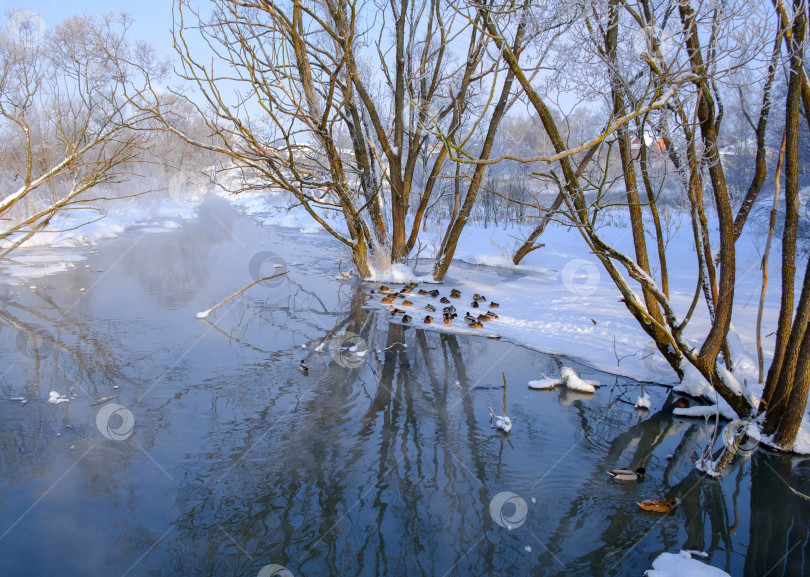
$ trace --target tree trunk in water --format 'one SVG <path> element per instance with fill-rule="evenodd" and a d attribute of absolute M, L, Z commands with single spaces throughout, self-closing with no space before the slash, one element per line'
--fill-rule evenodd
<path fill-rule="evenodd" d="M 795 370 L 794 379 L 789 400 L 785 407 L 784 412 L 774 438 L 775 443 L 786 450 L 792 449 L 805 412 L 810 382 L 810 331 L 806 330 L 798 354 L 798 363 Z"/>
<path fill-rule="evenodd" d="M 800 0 L 794 0 L 796 16 L 788 43 L 792 56 L 786 104 L 785 139 L 785 213 L 782 246 L 782 300 L 778 323 L 774 354 L 762 399 L 762 403 L 769 409 L 763 429 L 768 434 L 773 433 L 781 415 L 770 410 L 774 400 L 785 396 L 779 388 L 785 381 L 779 377 L 784 367 L 785 354 L 791 337 L 791 330 L 793 323 L 796 236 L 798 223 L 799 197 L 798 174 L 799 164 L 798 159 L 800 104 L 802 85 L 804 46 L 807 17 Z"/>

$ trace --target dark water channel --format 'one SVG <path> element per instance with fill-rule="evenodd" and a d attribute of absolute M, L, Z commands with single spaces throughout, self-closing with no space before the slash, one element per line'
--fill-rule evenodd
<path fill-rule="evenodd" d="M 335 279 L 340 251 L 327 237 L 260 227 L 219 199 L 203 203 L 199 218 L 175 232 L 160 234 L 136 229 L 103 244 L 75 269 L 32 281 L 0 285 L 0 575 L 203 575 L 254 576 L 269 563 L 286 567 L 295 577 L 330 575 L 641 575 L 661 551 L 707 550 L 710 563 L 736 575 L 808 575 L 810 503 L 788 492 L 787 484 L 810 495 L 810 461 L 760 452 L 736 462 L 724 478 L 714 481 L 692 471 L 693 454 L 707 443 L 705 422 L 671 417 L 674 400 L 663 387 L 652 387 L 653 412 L 637 413 L 633 406 L 639 385 L 573 364 L 583 375 L 606 383 L 595 395 L 529 391 L 525 384 L 542 372 L 558 372 L 562 360 L 501 341 L 436 333 L 389 323 L 386 317 L 364 308 L 366 285 Z M 281 255 L 290 273 L 281 280 L 252 288 L 200 321 L 194 316 L 251 281 L 250 259 L 266 250 Z M 358 364 L 314 349 L 337 323 L 337 332 L 357 333 L 372 349 Z M 490 428 L 488 409 L 502 406 L 501 371 L 506 374 L 509 413 L 518 417 L 509 438 Z M 645 465 L 649 473 L 642 483 L 621 485 L 607 480 L 608 468 Z M 638 511 L 636 500 L 671 497 L 681 500 L 675 512 L 658 517 Z M 69 403 L 48 404 L 50 390 L 75 397 Z M 308 376 L 297 370 L 302 358 L 309 366 Z"/>

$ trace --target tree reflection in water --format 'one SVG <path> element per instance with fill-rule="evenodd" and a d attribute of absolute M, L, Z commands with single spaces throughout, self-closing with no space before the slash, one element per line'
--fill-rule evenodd
<path fill-rule="evenodd" d="M 243 265 L 233 257 L 246 247 L 284 247 L 283 238 L 266 239 L 267 230 L 251 230 L 243 217 L 219 208 L 219 218 L 202 222 L 214 233 L 203 242 L 191 226 L 160 267 L 139 252 L 157 250 L 149 242 L 133 249 L 132 260 L 106 278 L 132 310 L 112 305 L 91 290 L 80 307 L 67 297 L 4 291 L 0 305 L 0 359 L 6 368 L 0 386 L 0 574 L 23 574 L 256 575 L 262 566 L 277 562 L 297 575 L 641 575 L 658 553 L 684 549 L 707 550 L 711 563 L 737 575 L 808 575 L 810 504 L 787 488 L 810 494 L 810 460 L 763 452 L 735 461 L 725 477 L 714 481 L 695 472 L 691 463 L 706 443 L 712 424 L 672 417 L 673 396 L 652 386 L 654 412 L 641 414 L 620 400 L 637 392 L 637 384 L 577 367 L 607 384 L 594 395 L 528 391 L 524 383 L 541 373 L 559 371 L 561 360 L 505 343 L 389 324 L 389 316 L 363 308 L 368 295 L 353 286 L 324 278 L 340 257 L 315 243 L 296 246 L 286 259 L 311 263 L 305 275 L 296 266 L 282 286 L 240 299 L 204 323 L 188 311 L 206 309 L 212 294 L 227 294 Z M 136 433 L 124 442 L 107 441 L 96 432 L 91 401 L 109 393 L 113 383 L 121 385 L 118 400 L 135 414 Z M 358 333 L 371 348 L 359 369 L 346 368 L 315 348 L 337 320 L 337 330 Z M 524 498 L 529 510 L 524 524 L 510 531 L 494 522 L 487 509 L 494 496 L 506 490 Z M 51 355 L 22 359 L 13 337 L 38 323 L 54 336 Z M 500 371 L 507 375 L 509 408 L 519 418 L 509 438 L 490 429 L 487 407 L 500 407 Z M 67 405 L 47 405 L 41 396 L 67 379 L 75 384 L 79 398 Z M 677 510 L 662 517 L 642 513 L 634 503 L 646 498 L 678 498 Z M 610 482 L 605 472 L 617 466 L 647 467 L 647 478 L 636 484 Z M 306 377 L 295 369 L 304 356 L 311 369 Z M 9 399 L 20 395 L 35 399 L 25 406 Z"/>

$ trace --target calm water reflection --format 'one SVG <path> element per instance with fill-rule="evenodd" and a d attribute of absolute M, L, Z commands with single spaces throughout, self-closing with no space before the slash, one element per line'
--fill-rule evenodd
<path fill-rule="evenodd" d="M 787 484 L 810 494 L 810 462 L 762 453 L 737 462 L 726 477 L 716 482 L 692 472 L 693 453 L 706 445 L 706 424 L 672 418 L 666 389 L 654 388 L 652 413 L 635 413 L 636 384 L 577 366 L 585 375 L 608 384 L 593 395 L 529 392 L 524 384 L 540 372 L 558 372 L 561 360 L 503 342 L 452 336 L 389 324 L 379 313 L 363 309 L 367 287 L 333 279 L 341 253 L 323 237 L 261 228 L 218 200 L 204 203 L 199 219 L 168 235 L 134 231 L 104 245 L 83 267 L 30 283 L 2 286 L 0 305 L 0 575 L 253 575 L 270 562 L 285 566 L 295 575 L 641 575 L 658 553 L 686 548 L 709 551 L 712 563 L 736 575 L 807 575 L 809 503 L 787 491 Z M 249 262 L 259 251 L 274 251 L 285 259 L 291 272 L 280 285 L 253 288 L 201 321 L 194 316 L 250 281 Z M 372 348 L 360 368 L 349 369 L 313 349 L 335 325 L 361 335 Z M 111 396 L 135 417 L 135 430 L 123 441 L 108 440 L 98 431 L 96 399 Z M 489 503 L 504 490 L 515 494 L 529 507 L 523 524 L 510 530 L 492 520 Z M 494 433 L 487 411 L 502 404 L 501 371 L 507 376 L 509 412 L 519 417 L 509 438 Z M 648 479 L 630 486 L 607 482 L 605 471 L 620 465 L 646 466 Z M 653 497 L 681 499 L 679 509 L 663 518 L 641 514 L 634 502 Z M 76 396 L 69 404 L 47 404 L 49 390 Z M 311 367 L 307 377 L 296 369 L 302 359 Z M 505 504 L 502 514 L 514 515 L 514 504 Z"/>

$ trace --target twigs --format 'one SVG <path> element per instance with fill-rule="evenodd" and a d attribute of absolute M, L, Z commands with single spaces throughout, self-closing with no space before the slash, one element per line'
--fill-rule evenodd
<path fill-rule="evenodd" d="M 208 310 L 197 313 L 197 318 L 204 319 L 212 312 L 233 298 L 244 292 L 253 286 L 261 282 L 273 279 L 287 274 L 290 271 L 284 271 L 286 272 L 279 273 L 272 276 L 259 279 L 251 283 L 228 297 Z"/>

